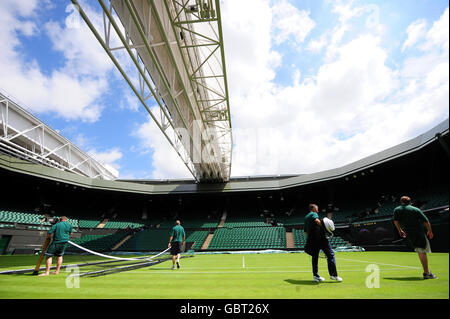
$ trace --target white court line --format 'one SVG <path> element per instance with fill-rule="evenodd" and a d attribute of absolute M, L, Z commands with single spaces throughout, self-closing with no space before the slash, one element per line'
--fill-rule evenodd
<path fill-rule="evenodd" d="M 420 267 L 410 266 L 403 265 L 391 264 L 385 263 L 381 263 L 374 261 L 365 261 L 352 259 L 340 258 L 338 259 L 343 260 L 358 262 L 372 264 L 385 265 L 390 266 L 394 266 L 404 268 L 417 269 L 421 269 Z"/>
<path fill-rule="evenodd" d="M 209 271 L 204 272 L 200 272 L 180 271 L 175 270 L 171 271 L 149 271 L 145 272 L 139 271 L 131 271 L 124 273 L 118 273 L 121 274 L 156 274 L 154 275 L 163 274 L 177 274 L 175 273 L 184 274 L 255 274 L 276 273 L 311 273 L 311 270 L 299 271 L 247 271 L 243 270 L 239 271 L 229 271 L 223 272 L 215 271 L 207 272 Z M 362 270 L 338 269 L 338 272 L 365 272 Z M 402 271 L 404 269 L 396 268 L 383 269 L 386 270 L 393 270 Z"/>
<path fill-rule="evenodd" d="M 310 269 L 312 265 L 296 266 L 249 266 L 245 265 L 245 269 L 270 269 L 291 268 L 305 268 Z M 229 267 L 208 267 L 204 266 L 206 267 L 184 267 L 184 269 L 194 270 L 195 269 L 205 269 L 205 268 L 217 270 L 222 269 L 232 269 L 230 270 L 237 269 L 243 269 L 243 267 L 241 266 Z M 340 267 L 339 266 L 344 267 L 351 267 L 358 268 L 362 267 L 360 265 L 350 264 L 338 264 L 338 269 Z"/>

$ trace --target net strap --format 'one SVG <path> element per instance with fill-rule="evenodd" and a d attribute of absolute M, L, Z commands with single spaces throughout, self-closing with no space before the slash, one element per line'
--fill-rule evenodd
<path fill-rule="evenodd" d="M 73 241 L 68 241 L 68 243 L 75 247 L 92 254 L 95 255 L 102 257 L 107 258 L 124 261 L 134 261 L 149 260 L 157 257 L 168 251 L 171 248 L 168 248 L 165 250 L 153 256 L 149 256 L 137 258 L 125 258 L 102 254 L 98 252 L 93 251 L 72 242 Z"/>

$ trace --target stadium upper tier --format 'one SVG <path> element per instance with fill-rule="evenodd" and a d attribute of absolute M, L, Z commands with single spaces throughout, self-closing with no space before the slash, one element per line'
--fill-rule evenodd
<path fill-rule="evenodd" d="M 101 164 L 95 160 L 53 129 L 34 116 L 7 95 L 0 92 L 0 152 L 29 162 L 36 163 L 60 170 L 70 172 L 78 175 L 87 177 L 111 180 L 117 178 L 117 172 L 111 168 Z"/>
<path fill-rule="evenodd" d="M 410 154 L 418 153 L 434 142 L 439 148 L 441 143 L 448 145 L 448 133 L 449 127 L 447 119 L 432 129 L 406 142 L 339 168 L 303 175 L 248 177 L 231 178 L 228 183 L 200 184 L 192 180 L 120 180 L 110 181 L 80 176 L 37 164 L 33 165 L 26 161 L 0 154 L 0 169 L 38 177 L 68 184 L 76 187 L 132 193 L 159 195 L 178 194 L 188 194 L 242 192 L 259 192 L 282 191 L 298 187 L 336 180 L 352 181 L 358 176 L 374 174 L 374 170 L 383 165 L 387 165 Z"/>

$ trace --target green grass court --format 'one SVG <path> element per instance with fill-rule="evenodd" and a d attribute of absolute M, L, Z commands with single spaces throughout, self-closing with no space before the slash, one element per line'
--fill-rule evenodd
<path fill-rule="evenodd" d="M 434 253 L 429 255 L 430 270 L 440 278 L 436 280 L 423 280 L 421 268 L 416 252 L 336 252 L 336 258 L 339 275 L 345 280 L 340 283 L 330 281 L 327 270 L 326 259 L 320 257 L 319 272 L 327 281 L 317 284 L 312 281 L 311 266 L 311 256 L 302 253 L 264 254 L 216 254 L 210 255 L 198 254 L 190 258 L 182 258 L 180 270 L 171 270 L 171 261 L 166 261 L 153 266 L 99 277 L 80 277 L 79 288 L 66 288 L 66 278 L 69 273 L 62 269 L 59 276 L 39 277 L 28 274 L 16 275 L 0 275 L 0 299 L 16 298 L 35 299 L 39 298 L 104 299 L 116 298 L 187 299 L 301 299 L 309 298 L 368 299 L 449 299 L 449 255 L 445 253 Z M 0 271 L 12 269 L 34 268 L 38 256 L 0 256 Z M 379 265 L 380 288 L 366 288 L 366 278 L 372 273 L 366 272 L 366 267 L 372 264 Z M 104 259 L 93 256 L 72 256 L 65 256 L 64 265 Z M 80 273 L 87 271 L 88 267 L 80 267 Z M 111 266 L 87 266 L 97 269 Z"/>

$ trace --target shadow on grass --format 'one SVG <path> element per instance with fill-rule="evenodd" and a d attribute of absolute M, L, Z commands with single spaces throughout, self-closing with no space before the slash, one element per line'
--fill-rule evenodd
<path fill-rule="evenodd" d="M 1 278 L 9 276 L 20 277 L 37 277 L 37 275 L 33 275 L 33 273 L 32 272 L 29 272 L 25 273 L 16 273 L 4 274 L 0 274 Z"/>
<path fill-rule="evenodd" d="M 171 267 L 149 267 L 148 270 L 153 270 L 151 271 L 158 270 L 172 270 Z M 176 269 L 172 271 L 176 272 L 174 271 L 179 270 L 181 269 L 179 269 Z"/>
<path fill-rule="evenodd" d="M 285 279 L 284 281 L 290 284 L 297 285 L 312 285 L 327 284 L 331 284 L 340 283 L 340 282 L 332 280 L 326 280 L 322 282 L 319 283 L 312 280 L 299 280 L 289 279 Z"/>
<path fill-rule="evenodd" d="M 319 283 L 312 280 L 299 280 L 289 279 L 285 279 L 284 281 L 290 284 L 297 285 L 312 285 L 310 286 L 322 284 L 337 283 L 336 281 L 326 281 Z"/>
<path fill-rule="evenodd" d="M 299 285 L 317 285 L 320 284 L 311 280 L 300 280 L 286 279 L 284 281 L 290 284 Z"/>
<path fill-rule="evenodd" d="M 388 280 L 403 281 L 421 281 L 425 280 L 421 277 L 386 277 L 382 279 Z"/>

